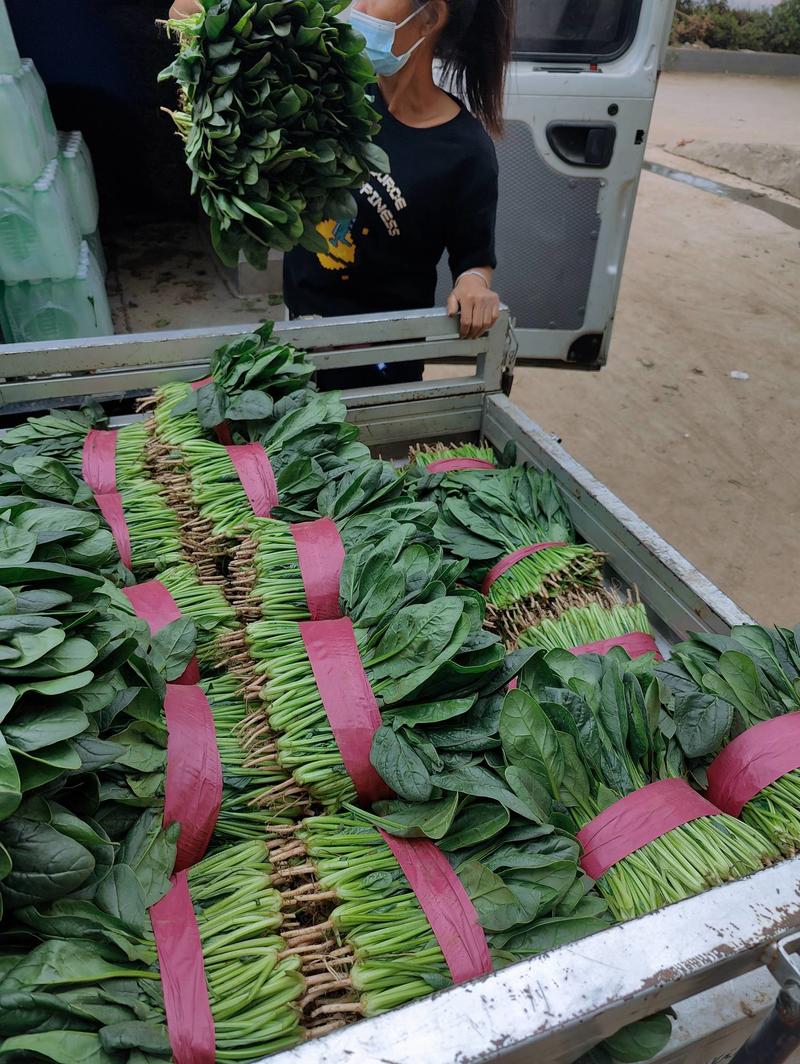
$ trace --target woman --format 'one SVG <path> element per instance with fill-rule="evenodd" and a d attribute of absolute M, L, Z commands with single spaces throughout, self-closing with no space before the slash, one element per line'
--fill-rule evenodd
<path fill-rule="evenodd" d="M 501 130 L 504 83 L 513 38 L 514 0 L 356 0 L 343 16 L 366 39 L 366 52 L 379 76 L 374 99 L 382 124 L 375 141 L 390 157 L 390 174 L 374 174 L 356 194 L 358 213 L 354 222 L 323 221 L 317 228 L 327 242 L 327 253 L 316 254 L 297 247 L 284 259 L 284 296 L 290 317 L 332 316 L 422 308 L 434 306 L 438 263 L 446 250 L 454 282 L 447 305 L 450 315 L 460 314 L 462 337 L 478 337 L 497 321 L 500 302 L 491 285 L 495 259 L 494 236 L 497 202 L 497 161 L 490 135 Z M 422 363 L 401 363 L 386 366 L 320 372 L 323 387 L 344 387 L 420 379 Z M 435 59 L 442 63 L 446 80 L 467 103 L 469 110 L 437 85 L 432 74 Z M 176 0 L 171 15 L 183 15 L 196 6 L 196 0 Z"/>
<path fill-rule="evenodd" d="M 329 316 L 421 308 L 434 306 L 438 263 L 446 249 L 454 281 L 447 312 L 460 315 L 462 337 L 478 337 L 496 322 L 501 301 L 491 287 L 495 260 L 494 236 L 497 201 L 497 161 L 489 133 L 501 129 L 504 81 L 513 35 L 513 0 L 356 0 L 344 17 L 367 39 L 366 51 L 379 78 L 374 102 L 382 121 L 376 140 L 390 158 L 390 174 L 373 176 L 357 193 L 358 215 L 353 223 L 322 222 L 318 229 L 328 242 L 327 255 L 297 249 L 285 256 L 284 296 L 291 317 Z M 401 363 L 390 366 L 324 373 L 324 386 L 341 387 L 420 378 L 421 363 Z M 433 75 L 434 59 L 442 63 L 448 83 L 467 101 L 470 111 L 436 85 Z"/>

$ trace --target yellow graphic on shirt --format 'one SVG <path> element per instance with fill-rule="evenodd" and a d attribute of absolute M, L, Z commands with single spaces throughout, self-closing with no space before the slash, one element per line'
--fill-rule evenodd
<path fill-rule="evenodd" d="M 356 250 L 351 233 L 353 222 L 349 220 L 345 221 L 335 221 L 330 219 L 322 222 L 317 226 L 317 230 L 326 241 L 328 246 L 327 253 L 318 253 L 317 257 L 321 265 L 328 270 L 341 271 L 354 263 Z"/>

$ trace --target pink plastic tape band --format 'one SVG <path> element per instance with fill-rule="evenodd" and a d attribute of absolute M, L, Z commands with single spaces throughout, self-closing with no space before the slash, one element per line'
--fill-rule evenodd
<path fill-rule="evenodd" d="M 513 677 L 509 682 L 507 686 L 507 691 L 517 690 L 518 686 L 518 677 Z"/>
<path fill-rule="evenodd" d="M 130 535 L 123 509 L 121 496 L 116 489 L 116 451 L 117 431 L 91 430 L 84 441 L 82 452 L 82 476 L 94 494 L 95 500 L 113 535 L 121 561 L 126 568 L 131 568 L 131 552 Z"/>
<path fill-rule="evenodd" d="M 117 434 L 116 430 L 98 430 L 92 429 L 85 438 L 82 453 L 82 477 L 95 494 L 112 493 L 116 491 L 116 452 Z"/>
<path fill-rule="evenodd" d="M 582 847 L 581 867 L 592 879 L 598 879 L 617 863 L 655 839 L 694 819 L 720 813 L 719 808 L 693 790 L 684 779 L 665 779 L 648 785 L 625 796 L 605 809 L 577 833 L 577 837 Z"/>
<path fill-rule="evenodd" d="M 785 774 L 800 767 L 800 712 L 794 712 L 757 723 L 735 738 L 721 751 L 707 769 L 708 783 L 707 798 L 720 809 L 734 816 L 738 816 L 744 805 L 765 788 Z"/>
<path fill-rule="evenodd" d="M 113 491 L 105 494 L 99 493 L 95 495 L 95 500 L 113 535 L 122 564 L 130 569 L 132 565 L 130 534 L 125 517 L 120 493 Z"/>
<path fill-rule="evenodd" d="M 307 602 L 312 622 L 340 618 L 339 598 L 340 576 L 345 556 L 345 552 L 337 526 L 331 518 L 325 517 L 315 521 L 292 524 L 290 530 L 295 543 Z"/>
<path fill-rule="evenodd" d="M 254 514 L 263 517 L 269 517 L 272 509 L 279 501 L 276 481 L 270 461 L 262 445 L 255 443 L 250 444 L 227 446 L 226 450 L 237 473 L 247 496 Z"/>
<path fill-rule="evenodd" d="M 479 922 L 476 911 L 463 885 L 438 847 L 428 840 L 420 838 L 405 839 L 392 836 L 381 830 L 381 834 L 398 862 L 418 900 L 444 956 L 454 983 L 461 983 L 489 973 L 494 969 L 485 934 Z"/>
<path fill-rule="evenodd" d="M 172 876 L 172 886 L 168 893 L 149 910 L 158 957 L 168 1032 L 175 1064 L 216 1064 L 215 1030 L 208 995 L 200 937 L 190 895 L 186 871 Z"/>
<path fill-rule="evenodd" d="M 576 655 L 593 653 L 604 655 L 613 647 L 619 646 L 626 650 L 630 657 L 634 659 L 649 653 L 654 654 L 657 661 L 663 660 L 651 635 L 641 632 L 635 632 L 570 648 L 570 652 Z"/>
<path fill-rule="evenodd" d="M 218 441 L 225 445 L 232 445 L 233 441 L 227 421 L 223 421 L 214 427 L 214 431 Z M 191 382 L 191 386 L 192 390 L 197 391 L 202 387 L 213 382 L 213 377 L 209 376 L 197 381 Z"/>
<path fill-rule="evenodd" d="M 495 464 L 486 460 L 454 457 L 455 458 L 437 460 L 427 465 L 427 471 L 434 473 L 444 473 L 454 471 L 496 469 Z"/>
<path fill-rule="evenodd" d="M 372 739 L 381 722 L 378 705 L 362 665 L 351 622 L 347 617 L 333 620 L 301 622 L 299 626 L 316 682 L 333 734 L 346 769 L 355 787 L 360 802 L 365 805 L 381 799 L 392 797 L 393 793 L 377 773 L 370 761 Z"/>
<path fill-rule="evenodd" d="M 121 589 L 130 602 L 137 616 L 148 622 L 151 634 L 155 634 L 171 622 L 180 619 L 182 615 L 175 601 L 165 586 L 159 580 L 153 580 Z M 193 657 L 182 675 L 176 682 L 182 684 L 197 684 L 201 678 L 197 659 Z"/>
<path fill-rule="evenodd" d="M 529 545 L 518 549 L 502 558 L 491 568 L 484 578 L 481 588 L 482 593 L 486 594 L 493 583 L 510 568 L 521 560 L 547 548 L 568 546 L 562 541 L 546 542 Z"/>
<path fill-rule="evenodd" d="M 177 848 L 175 872 L 194 866 L 204 856 L 216 823 L 222 797 L 222 769 L 211 708 L 201 687 L 181 684 L 167 684 L 164 710 L 168 733 L 165 784 L 164 825 L 179 822 L 181 827 Z"/>

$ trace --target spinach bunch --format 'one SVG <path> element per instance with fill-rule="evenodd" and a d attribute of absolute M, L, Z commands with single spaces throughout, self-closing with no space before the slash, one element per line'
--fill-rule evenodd
<path fill-rule="evenodd" d="M 658 667 L 658 676 L 669 691 L 668 710 L 676 730 L 676 736 L 690 761 L 693 774 L 703 787 L 706 782 L 705 767 L 728 741 L 757 723 L 800 710 L 800 629 L 770 628 L 754 625 L 734 626 L 729 636 L 706 633 L 691 633 L 689 640 L 673 647 L 672 659 Z M 800 770 L 793 770 L 763 789 L 741 809 L 741 819 L 762 832 L 787 856 L 793 856 L 800 847 Z"/>
<path fill-rule="evenodd" d="M 377 731 L 372 757 L 378 773 L 403 797 L 414 803 L 438 799 L 443 788 L 455 791 L 484 786 L 483 769 L 471 763 L 482 760 L 484 750 L 500 744 L 485 730 L 479 696 L 492 694 L 505 685 L 534 651 L 522 651 L 507 658 L 496 636 L 482 628 L 484 601 L 474 590 L 455 587 L 464 563 L 446 560 L 440 547 L 420 538 L 413 524 L 397 526 L 378 542 L 370 538 L 347 550 L 340 581 L 340 604 L 343 615 L 351 619 L 363 667 L 382 712 L 409 708 L 409 718 Z M 297 623 L 267 620 L 248 625 L 247 638 L 256 676 L 266 678 L 261 692 L 273 731 L 278 735 L 276 753 L 282 765 L 328 807 L 335 808 L 356 794 L 341 760 Z M 426 728 L 463 716 L 457 723 L 468 730 L 479 754 L 452 748 L 451 724 L 431 738 L 441 742 L 441 753 L 427 737 Z M 516 800 L 511 792 L 501 787 L 502 796 L 512 805 Z"/>
<path fill-rule="evenodd" d="M 194 637 L 192 622 L 176 622 L 151 639 L 144 623 L 113 608 L 114 591 L 100 576 L 54 562 L 29 561 L 0 565 L 0 907 L 13 910 L 65 896 L 92 898 L 116 864 L 116 844 L 130 831 L 139 816 L 137 809 L 125 814 L 122 826 L 107 785 L 121 762 L 132 757 L 137 741 L 135 725 L 150 731 L 163 727 L 161 719 L 165 676 L 170 679 L 193 651 Z M 153 901 L 164 892 L 174 859 L 175 832 L 162 833 L 160 815 L 141 824 L 144 837 L 137 851 Z"/>
<path fill-rule="evenodd" d="M 66 899 L 46 905 L 32 904 L 18 913 L 21 928 L 39 944 L 32 949 L 0 956 L 0 1056 L 11 1059 L 78 1060 L 106 1064 L 123 1061 L 133 1064 L 171 1059 L 158 959 L 147 910 L 151 902 L 129 863 L 133 844 L 131 836 L 123 842 L 120 860 L 92 899 Z M 188 871 L 188 885 L 194 906 L 215 1030 L 215 1059 L 226 1064 L 262 1056 L 293 1045 L 301 1039 L 299 1002 L 306 987 L 297 955 L 285 956 L 285 943 L 277 934 L 282 922 L 280 893 L 271 884 L 266 846 L 259 840 L 226 849 L 206 858 Z"/>
<path fill-rule="evenodd" d="M 605 902 L 578 866 L 579 847 L 574 837 L 549 825 L 536 826 L 514 815 L 502 821 L 478 799 L 462 799 L 457 819 L 439 843 L 475 908 L 496 968 L 543 953 L 600 931 L 612 924 Z M 306 819 L 299 833 L 316 868 L 322 888 L 337 893 L 339 901 L 330 919 L 355 956 L 350 976 L 365 1016 L 373 1016 L 451 985 L 451 977 L 437 940 L 398 862 L 366 814 L 352 812 Z M 598 1046 L 584 1064 L 615 1060 L 632 1062 L 648 1060 L 667 1044 L 672 1030 L 668 1014 L 662 1013 L 621 1030 Z"/>
<path fill-rule="evenodd" d="M 28 550 L 34 550 L 30 557 L 95 568 L 120 583 L 130 582 L 130 578 L 120 562 L 118 548 L 91 489 L 63 463 L 51 456 L 32 453 L 29 447 L 22 446 L 0 452 L 0 507 L 0 531 L 4 518 L 9 527 L 5 529 L 8 547 L 20 556 Z M 178 516 L 170 509 L 160 485 L 141 477 L 132 477 L 119 492 L 130 539 L 132 571 L 138 576 L 149 575 L 183 560 Z M 80 466 L 80 458 L 72 465 Z"/>
<path fill-rule="evenodd" d="M 378 130 L 378 117 L 364 90 L 375 80 L 361 37 L 337 16 L 346 4 L 340 0 L 201 0 L 203 11 L 195 17 L 172 24 L 181 44 L 177 58 L 159 77 L 176 79 L 181 93 L 181 109 L 172 115 L 184 140 L 187 163 L 192 173 L 192 187 L 210 220 L 212 242 L 223 263 L 235 267 L 240 250 L 256 268 L 265 268 L 270 246 L 286 252 L 299 243 L 313 251 L 325 251 L 326 242 L 314 229 L 321 220 L 355 218 L 356 206 L 352 193 L 374 172 L 388 170 L 386 155 L 369 141 Z"/>
<path fill-rule="evenodd" d="M 573 655 L 561 649 L 538 655 L 523 672 L 520 690 L 507 694 L 501 711 L 500 735 L 508 769 L 522 780 L 544 820 L 579 829 L 620 798 L 659 779 L 686 778 L 687 766 L 671 716 L 663 709 L 661 685 L 650 657 L 630 661 L 624 651 L 614 648 L 606 655 Z M 756 871 L 775 857 L 774 847 L 757 831 L 724 814 L 697 819 L 651 841 L 609 869 L 597 883 L 616 919 L 628 919 L 701 891 L 720 882 Z"/>
<path fill-rule="evenodd" d="M 357 441 L 358 428 L 345 422 L 346 409 L 336 394 L 301 390 L 288 395 L 275 402 L 271 418 L 260 424 L 257 442 L 263 446 L 273 470 L 279 499 L 285 505 L 307 509 L 326 484 L 348 474 L 353 467 L 371 461 L 368 448 Z M 228 536 L 248 526 L 253 519 L 253 509 L 228 452 L 222 445 L 201 439 L 191 439 L 179 446 L 180 460 L 189 472 L 191 496 L 203 519 L 211 523 L 215 535 Z"/>
<path fill-rule="evenodd" d="M 370 460 L 334 479 L 329 480 L 309 506 L 293 505 L 290 499 L 272 510 L 272 518 L 251 520 L 248 537 L 237 551 L 232 568 L 238 609 L 250 620 L 264 618 L 300 621 L 310 619 L 305 585 L 290 522 L 312 521 L 320 517 L 327 517 L 334 521 L 345 552 L 359 551 L 360 557 L 380 547 L 387 537 L 399 530 L 406 543 L 427 541 L 433 543 L 431 529 L 436 516 L 435 506 L 429 501 L 414 502 L 404 491 L 404 480 L 387 461 Z"/>
<path fill-rule="evenodd" d="M 253 332 L 236 338 L 221 346 L 212 354 L 210 379 L 198 388 L 183 382 L 171 382 L 156 390 L 155 426 L 158 439 L 168 444 L 177 445 L 192 439 L 214 438 L 214 432 L 226 421 L 233 440 L 259 440 L 260 432 L 273 422 L 275 400 L 308 387 L 314 367 L 305 354 L 286 344 L 272 340 L 274 322 L 268 321 Z"/>
<path fill-rule="evenodd" d="M 29 448 L 20 447 L 0 452 L 0 550 L 5 563 L 24 563 L 30 561 L 52 561 L 64 565 L 89 568 L 119 582 L 125 582 L 126 572 L 121 565 L 114 538 L 97 509 L 90 489 L 55 458 L 27 453 Z"/>
<path fill-rule="evenodd" d="M 434 531 L 447 552 L 468 561 L 465 578 L 471 586 L 480 587 L 492 567 L 503 558 L 523 547 L 540 543 L 563 543 L 522 558 L 495 579 L 486 590 L 490 620 L 510 645 L 518 632 L 536 622 L 554 599 L 562 607 L 596 600 L 601 588 L 601 556 L 590 546 L 577 543 L 572 523 L 562 496 L 551 475 L 519 466 L 495 470 L 461 471 L 432 475 L 419 466 L 412 467 L 418 496 L 436 498 L 440 513 Z"/>
<path fill-rule="evenodd" d="M 515 816 L 488 841 L 480 825 L 480 804 L 469 798 L 462 801 L 458 819 L 439 844 L 473 902 L 497 968 L 540 953 L 610 926 L 606 904 L 578 868 L 579 847 L 574 838 L 547 825 L 537 826 Z M 336 891 L 340 900 L 332 915 L 334 926 L 353 949 L 355 960 L 350 979 L 359 991 L 366 1015 L 374 1015 L 451 984 L 450 975 L 432 931 L 403 872 L 380 833 L 365 814 L 354 811 L 306 819 L 300 832 L 323 889 Z"/>
<path fill-rule="evenodd" d="M 36 418 L 29 418 L 23 423 L 7 431 L 0 439 L 0 460 L 9 465 L 13 458 L 23 455 L 46 457 L 63 462 L 70 472 L 80 478 L 83 474 L 82 464 L 84 443 L 91 429 L 106 429 L 104 412 L 98 407 L 87 407 L 80 411 L 58 411 Z M 115 466 L 117 490 L 135 487 L 146 477 L 146 455 L 147 431 L 143 422 L 134 422 L 116 429 Z"/>

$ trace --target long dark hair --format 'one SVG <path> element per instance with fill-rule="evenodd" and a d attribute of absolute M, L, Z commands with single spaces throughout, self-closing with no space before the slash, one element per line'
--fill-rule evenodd
<path fill-rule="evenodd" d="M 503 123 L 503 102 L 506 70 L 511 57 L 515 23 L 516 0 L 445 0 L 449 16 L 437 42 L 436 56 L 443 64 L 446 80 L 455 93 L 463 97 L 472 113 L 481 120 L 489 132 L 500 133 Z"/>

